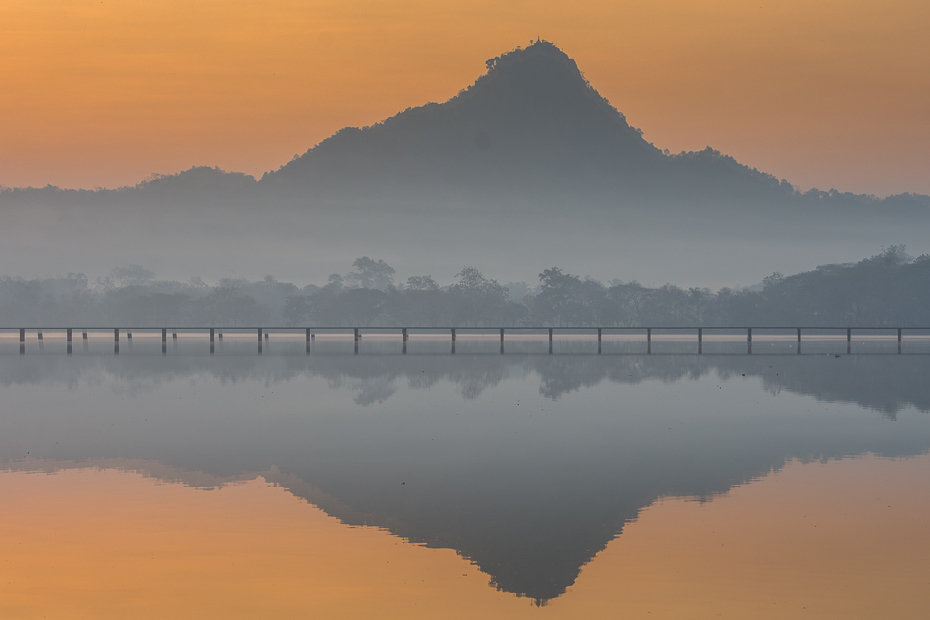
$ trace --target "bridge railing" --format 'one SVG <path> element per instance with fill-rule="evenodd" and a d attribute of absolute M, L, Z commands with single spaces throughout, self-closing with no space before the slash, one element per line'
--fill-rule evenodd
<path fill-rule="evenodd" d="M 799 353 L 805 331 L 811 337 L 815 331 L 822 339 L 824 332 L 838 332 L 845 335 L 849 354 L 854 332 L 879 332 L 896 338 L 900 354 L 905 332 L 930 331 L 930 327 L 913 326 L 903 327 L 873 326 L 803 326 L 799 327 L 777 326 L 656 326 L 619 327 L 563 326 L 558 327 L 540 326 L 459 326 L 455 327 L 433 326 L 406 327 L 402 326 L 378 327 L 317 326 L 309 327 L 280 326 L 250 327 L 244 326 L 226 327 L 204 326 L 166 327 L 0 327 L 0 332 L 19 332 L 20 353 L 24 353 L 28 333 L 35 333 L 38 341 L 43 342 L 45 332 L 65 333 L 68 353 L 72 352 L 74 332 L 80 332 L 82 340 L 86 343 L 90 333 L 113 333 L 114 352 L 118 353 L 121 334 L 125 333 L 126 339 L 131 342 L 133 332 L 160 333 L 164 354 L 169 333 L 175 342 L 179 333 L 209 334 L 210 351 L 214 353 L 214 341 L 223 339 L 223 333 L 255 333 L 259 352 L 273 333 L 304 334 L 308 345 L 315 340 L 317 333 L 344 333 L 353 337 L 356 351 L 360 340 L 365 333 L 398 334 L 404 344 L 404 352 L 411 333 L 448 334 L 454 347 L 459 333 L 478 333 L 499 335 L 502 353 L 506 333 L 537 333 L 548 336 L 550 354 L 555 334 L 585 333 L 597 336 L 598 350 L 600 354 L 604 332 L 617 333 L 642 333 L 647 345 L 647 353 L 651 353 L 654 333 L 684 332 L 696 338 L 698 353 L 703 353 L 705 332 L 744 334 L 749 353 L 752 353 L 753 332 L 786 332 L 796 336 Z"/>

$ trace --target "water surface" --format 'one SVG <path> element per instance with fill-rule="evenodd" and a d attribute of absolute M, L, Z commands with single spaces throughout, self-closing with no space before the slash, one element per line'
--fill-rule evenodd
<path fill-rule="evenodd" d="M 845 341 L 806 342 L 800 356 L 789 339 L 755 342 L 752 356 L 738 340 L 707 343 L 698 356 L 691 342 L 657 341 L 648 355 L 637 342 L 606 341 L 599 356 L 591 339 L 558 339 L 552 356 L 541 338 L 508 341 L 503 356 L 494 338 L 460 338 L 453 356 L 449 341 L 413 338 L 402 355 L 397 338 L 363 338 L 358 355 L 346 339 L 322 338 L 307 349 L 301 340 L 273 337 L 258 356 L 254 340 L 228 336 L 210 356 L 203 337 L 182 337 L 162 355 L 159 339 L 137 337 L 116 356 L 101 337 L 67 357 L 52 338 L 22 354 L 0 350 L 0 455 L 6 512 L 0 519 L 4 562 L 0 574 L 0 616 L 187 617 L 553 616 L 743 617 L 925 617 L 928 610 L 930 494 L 929 355 L 912 342 L 898 355 L 893 341 L 858 342 L 848 356 Z"/>

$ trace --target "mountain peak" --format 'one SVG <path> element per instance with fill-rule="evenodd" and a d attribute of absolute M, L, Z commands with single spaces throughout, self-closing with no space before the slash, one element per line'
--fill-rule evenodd
<path fill-rule="evenodd" d="M 539 41 L 525 48 L 518 48 L 486 61 L 487 73 L 479 78 L 456 98 L 490 97 L 524 107 L 521 114 L 526 112 L 526 108 L 550 107 L 562 114 L 576 112 L 573 106 L 597 106 L 614 115 L 619 114 L 609 104 L 586 80 L 574 60 L 555 45 L 547 41 Z"/>
<path fill-rule="evenodd" d="M 487 77 L 496 77 L 502 75 L 524 75 L 528 74 L 551 79 L 562 79 L 580 86 L 589 87 L 575 61 L 553 43 L 547 41 L 539 40 L 526 48 L 518 47 L 511 51 L 486 61 L 488 72 Z"/>
<path fill-rule="evenodd" d="M 269 181 L 286 181 L 321 189 L 335 186 L 351 170 L 353 188 L 363 184 L 390 185 L 407 189 L 440 183 L 469 188 L 479 179 L 516 187 L 538 186 L 540 180 L 582 182 L 594 170 L 610 168 L 614 173 L 627 176 L 661 155 L 625 118 L 587 82 L 574 60 L 551 42 L 541 40 L 486 61 L 487 72 L 448 101 L 411 108 L 367 128 L 345 128 L 265 178 Z"/>

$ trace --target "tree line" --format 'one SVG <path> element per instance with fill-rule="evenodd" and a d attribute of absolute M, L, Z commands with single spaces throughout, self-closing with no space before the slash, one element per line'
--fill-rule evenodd
<path fill-rule="evenodd" d="M 776 272 L 762 280 L 761 286 L 744 289 L 683 288 L 668 284 L 657 288 L 616 280 L 608 284 L 571 274 L 555 267 L 542 270 L 533 286 L 523 282 L 503 284 L 466 265 L 448 285 L 440 285 L 429 275 L 412 276 L 399 283 L 394 281 L 395 270 L 383 260 L 360 257 L 349 273 L 331 275 L 326 284 L 300 287 L 269 276 L 257 281 L 225 278 L 212 287 L 195 277 L 186 282 L 158 280 L 152 272 L 136 265 L 114 269 L 110 276 L 90 282 L 83 273 L 43 279 L 0 278 L 0 325 L 7 327 L 62 326 L 293 326 L 599 326 L 604 327 L 669 326 L 930 326 L 930 256 L 910 257 L 903 246 L 893 246 L 856 263 L 824 265 L 789 277 Z"/>

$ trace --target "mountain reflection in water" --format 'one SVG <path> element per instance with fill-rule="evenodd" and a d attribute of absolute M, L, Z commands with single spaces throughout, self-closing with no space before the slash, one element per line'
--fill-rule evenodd
<path fill-rule="evenodd" d="M 351 525 L 373 525 L 427 546 L 453 549 L 476 564 L 499 589 L 543 602 L 559 596 L 574 583 L 579 571 L 646 507 L 666 496 L 709 498 L 783 467 L 789 460 L 825 460 L 865 454 L 893 457 L 920 455 L 930 450 L 930 394 L 923 383 L 930 372 L 930 356 L 918 355 L 582 355 L 490 354 L 489 344 L 463 344 L 455 356 L 447 354 L 448 343 L 418 344 L 420 354 L 398 355 L 373 343 L 368 355 L 353 355 L 341 345 L 322 343 L 311 355 L 239 355 L 231 342 L 221 354 L 148 355 L 143 347 L 118 355 L 0 355 L 0 395 L 7 404 L 0 425 L 0 457 L 9 469 L 73 468 L 116 459 L 151 475 L 207 486 L 262 476 Z"/>

